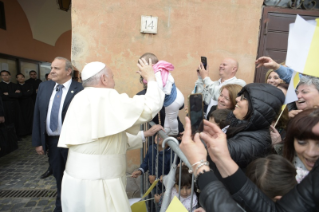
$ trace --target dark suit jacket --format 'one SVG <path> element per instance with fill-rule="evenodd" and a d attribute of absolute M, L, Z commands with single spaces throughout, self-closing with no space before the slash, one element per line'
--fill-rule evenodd
<path fill-rule="evenodd" d="M 46 121 L 49 103 L 54 87 L 56 83 L 53 81 L 45 81 L 40 84 L 38 90 L 37 97 L 35 105 L 34 114 L 32 134 L 32 146 L 42 146 L 44 151 L 46 151 Z M 82 84 L 78 82 L 72 80 L 71 84 L 65 99 L 62 110 L 62 123 L 66 113 L 69 105 L 74 96 L 83 89 Z"/>
<path fill-rule="evenodd" d="M 0 117 L 4 116 L 4 112 L 3 103 L 0 95 Z"/>

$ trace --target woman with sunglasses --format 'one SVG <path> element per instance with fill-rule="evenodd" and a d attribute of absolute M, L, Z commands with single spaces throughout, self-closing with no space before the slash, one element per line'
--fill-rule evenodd
<path fill-rule="evenodd" d="M 228 116 L 227 120 L 229 124 L 226 135 L 227 135 L 227 140 L 230 153 L 233 159 L 241 168 L 245 168 L 250 162 L 258 157 L 261 157 L 267 155 L 271 149 L 271 139 L 269 131 L 269 127 L 280 109 L 285 100 L 285 96 L 281 90 L 274 86 L 267 84 L 253 83 L 247 85 L 238 93 L 238 97 L 236 99 L 236 103 L 235 108 L 232 113 Z"/>

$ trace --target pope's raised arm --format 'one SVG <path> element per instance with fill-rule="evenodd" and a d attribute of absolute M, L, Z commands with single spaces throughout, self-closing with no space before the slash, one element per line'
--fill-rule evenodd
<path fill-rule="evenodd" d="M 119 94 L 114 88 L 115 85 L 112 71 L 102 63 L 98 62 L 93 62 L 86 65 L 82 72 L 83 87 L 86 88 L 76 96 L 71 103 L 63 124 L 58 146 L 63 147 L 91 142 L 96 140 L 96 139 L 112 135 L 125 131 L 136 136 L 139 130 L 139 125 L 151 120 L 160 110 L 163 105 L 165 95 L 157 85 L 152 67 L 143 60 L 138 65 L 139 69 L 138 73 L 148 80 L 148 88 L 145 96 L 135 96 L 131 98 L 126 94 Z"/>

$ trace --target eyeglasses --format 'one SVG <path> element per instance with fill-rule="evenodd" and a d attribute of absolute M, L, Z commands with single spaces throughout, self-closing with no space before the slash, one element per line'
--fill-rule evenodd
<path fill-rule="evenodd" d="M 247 100 L 247 99 L 244 95 L 243 93 L 240 97 L 240 101 Z"/>

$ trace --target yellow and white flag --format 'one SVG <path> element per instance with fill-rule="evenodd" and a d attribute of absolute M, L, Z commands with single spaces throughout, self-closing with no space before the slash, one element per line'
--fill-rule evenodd
<path fill-rule="evenodd" d="M 295 71 L 294 71 L 290 81 L 286 96 L 284 104 L 282 105 L 281 112 L 278 117 L 274 125 L 274 127 L 276 126 L 279 120 L 287 105 L 288 104 L 290 103 L 298 100 L 298 98 L 295 91 L 298 84 L 299 84 L 300 80 L 299 73 Z"/>
<path fill-rule="evenodd" d="M 166 211 L 167 212 L 188 212 L 186 208 L 184 206 L 179 200 L 176 196 L 175 196 L 168 207 Z"/>
<path fill-rule="evenodd" d="M 298 100 L 298 98 L 295 91 L 297 86 L 298 85 L 300 80 L 299 75 L 299 73 L 295 71 L 294 71 L 290 81 L 286 96 L 284 105 L 286 105 L 287 104 Z"/>
<path fill-rule="evenodd" d="M 316 21 L 306 21 L 301 17 L 297 14 L 296 20 L 294 24 L 290 25 L 288 42 L 288 46 L 286 60 L 286 65 L 292 69 L 303 74 L 319 77 L 319 18 L 316 19 Z"/>

